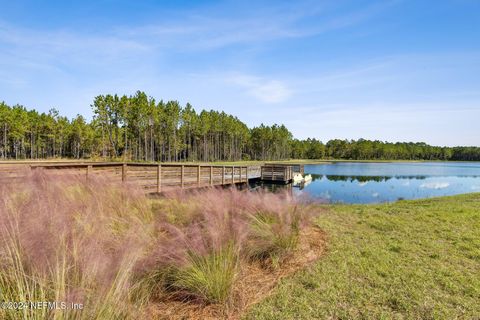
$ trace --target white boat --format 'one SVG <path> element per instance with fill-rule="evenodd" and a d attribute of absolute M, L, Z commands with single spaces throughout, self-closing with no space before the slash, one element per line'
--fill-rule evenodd
<path fill-rule="evenodd" d="M 299 173 L 295 173 L 297 174 L 294 174 L 293 178 L 293 182 L 302 182 L 304 180 L 303 176 Z"/>

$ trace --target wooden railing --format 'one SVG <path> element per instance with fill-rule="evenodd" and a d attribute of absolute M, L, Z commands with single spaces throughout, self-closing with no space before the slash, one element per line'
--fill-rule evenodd
<path fill-rule="evenodd" d="M 148 192 L 161 192 L 166 188 L 191 188 L 242 183 L 246 183 L 250 179 L 260 178 L 260 166 L 227 166 L 200 164 L 170 164 L 136 163 L 100 162 L 87 162 L 85 163 L 37 163 L 23 164 L 23 167 L 33 169 L 54 170 L 57 172 L 72 173 L 85 175 L 86 179 L 95 175 L 102 175 L 113 181 L 133 183 L 140 185 Z M 16 171 L 10 166 L 8 170 L 11 173 Z M 0 169 L 0 179 L 4 175 Z M 22 166 L 18 164 L 17 169 Z"/>
<path fill-rule="evenodd" d="M 287 166 L 292 168 L 293 175 L 294 174 L 299 173 L 303 175 L 304 175 L 304 164 L 292 163 L 268 163 L 268 162 L 264 164 L 266 165 L 265 166 L 275 165 L 273 166 Z"/>
<path fill-rule="evenodd" d="M 293 170 L 292 166 L 282 165 L 271 164 L 267 164 L 261 167 L 261 180 L 265 181 L 280 182 L 287 183 L 293 179 Z"/>

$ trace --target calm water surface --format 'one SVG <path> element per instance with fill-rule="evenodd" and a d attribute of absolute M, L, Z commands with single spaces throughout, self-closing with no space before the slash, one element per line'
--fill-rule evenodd
<path fill-rule="evenodd" d="M 309 185 L 298 185 L 293 188 L 293 192 L 297 195 L 305 194 L 329 202 L 352 203 L 373 203 L 390 202 L 403 199 L 416 199 L 476 192 L 480 192 L 480 162 L 423 162 L 419 163 L 409 162 L 379 163 L 343 162 L 330 163 L 332 164 L 305 165 L 305 174 L 312 174 L 313 180 Z"/>

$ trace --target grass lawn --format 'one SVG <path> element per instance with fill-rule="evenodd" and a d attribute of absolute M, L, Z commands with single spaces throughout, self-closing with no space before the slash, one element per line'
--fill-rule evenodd
<path fill-rule="evenodd" d="M 327 232 L 329 241 L 327 254 L 314 265 L 290 278 L 283 280 L 272 296 L 252 308 L 245 318 L 250 319 L 401 319 L 480 319 L 480 194 L 474 194 L 414 201 L 402 201 L 392 204 L 370 205 L 331 205 L 317 221 L 318 226 Z"/>

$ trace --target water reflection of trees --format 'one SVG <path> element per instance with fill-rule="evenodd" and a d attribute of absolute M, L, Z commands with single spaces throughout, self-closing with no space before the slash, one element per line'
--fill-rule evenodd
<path fill-rule="evenodd" d="M 363 182 L 371 182 L 369 181 L 378 182 L 385 182 L 393 178 L 400 179 L 408 179 L 423 180 L 427 178 L 427 176 L 354 176 L 336 175 L 332 175 L 312 174 L 312 179 L 313 181 L 322 179 L 324 176 L 327 180 L 331 181 L 358 182 L 362 183 Z"/>
<path fill-rule="evenodd" d="M 429 177 L 427 176 L 357 176 L 335 175 L 311 174 L 312 178 L 312 182 L 318 180 L 325 178 L 329 181 L 353 182 L 364 183 L 372 181 L 375 182 L 385 182 L 389 180 L 394 178 L 399 179 L 410 179 L 423 180 Z M 250 184 L 250 189 L 254 190 L 257 189 L 263 189 L 267 190 L 271 192 L 283 192 L 286 190 L 291 192 L 292 187 L 296 187 L 302 189 L 306 186 L 303 182 L 295 184 L 280 184 L 272 183 L 261 181 L 257 181 Z"/>
<path fill-rule="evenodd" d="M 275 193 L 280 192 L 284 192 L 286 191 L 291 194 L 293 185 L 293 184 L 270 183 L 269 182 L 259 181 L 255 181 L 257 182 L 250 183 L 249 186 L 250 190 L 260 190 L 262 189 L 271 192 Z"/>

